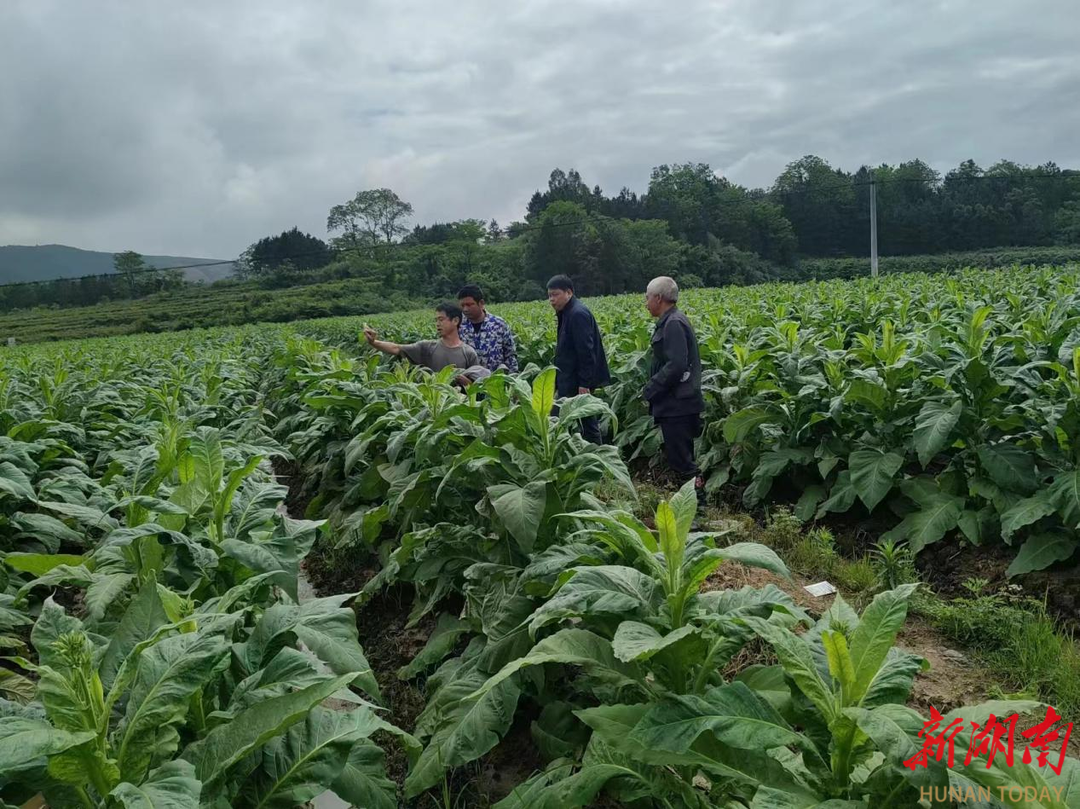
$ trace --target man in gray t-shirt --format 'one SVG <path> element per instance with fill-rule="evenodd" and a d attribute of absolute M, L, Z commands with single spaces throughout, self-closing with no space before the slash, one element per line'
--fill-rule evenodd
<path fill-rule="evenodd" d="M 376 331 L 368 327 L 364 327 L 364 336 L 368 343 L 379 351 L 396 356 L 403 356 L 412 362 L 437 372 L 450 365 L 465 370 L 481 364 L 475 349 L 461 340 L 459 334 L 462 312 L 456 304 L 444 303 L 436 307 L 436 329 L 439 335 L 439 340 L 427 340 L 406 344 L 400 344 L 378 340 Z M 466 385 L 472 381 L 468 375 L 463 374 L 456 377 L 459 383 Z"/>
<path fill-rule="evenodd" d="M 400 346 L 400 354 L 415 364 L 425 366 L 436 372 L 450 365 L 463 369 L 479 363 L 478 356 L 472 346 L 460 341 L 457 346 L 448 346 L 441 340 L 426 340 Z"/>

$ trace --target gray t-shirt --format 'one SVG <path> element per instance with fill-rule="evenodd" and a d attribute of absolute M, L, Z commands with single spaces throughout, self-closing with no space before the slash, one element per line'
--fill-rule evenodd
<path fill-rule="evenodd" d="M 414 363 L 428 368 L 437 372 L 448 366 L 453 366 L 464 369 L 481 363 L 473 346 L 464 343 L 452 348 L 445 346 L 441 340 L 427 340 L 401 346 L 401 354 Z"/>

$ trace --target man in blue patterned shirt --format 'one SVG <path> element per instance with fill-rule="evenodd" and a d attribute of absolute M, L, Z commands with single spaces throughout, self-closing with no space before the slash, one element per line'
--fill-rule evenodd
<path fill-rule="evenodd" d="M 502 318 L 486 312 L 483 292 L 478 285 L 467 285 L 458 292 L 459 304 L 464 315 L 459 331 L 461 340 L 474 347 L 483 366 L 494 372 L 502 368 L 511 374 L 519 371 L 514 340 L 510 327 Z"/>

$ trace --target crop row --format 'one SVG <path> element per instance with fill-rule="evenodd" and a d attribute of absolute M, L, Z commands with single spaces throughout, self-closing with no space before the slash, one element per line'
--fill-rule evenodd
<path fill-rule="evenodd" d="M 1002 542 L 1017 549 L 1010 575 L 1023 574 L 1075 557 L 1080 508 L 1080 266 L 1022 271 L 966 271 L 958 276 L 902 275 L 863 280 L 689 291 L 681 302 L 698 332 L 703 363 L 707 429 L 698 446 L 711 493 L 735 488 L 748 508 L 778 498 L 791 500 L 804 521 L 843 513 L 876 520 L 916 552 L 949 536 L 977 545 Z M 639 396 L 648 374 L 650 325 L 638 300 L 623 297 L 589 301 L 602 326 L 617 381 L 602 393 L 620 424 L 614 439 L 629 461 L 641 457 L 657 463 L 660 439 Z M 499 309 L 515 329 L 523 359 L 542 367 L 551 361 L 555 318 L 542 304 L 518 305 Z M 358 318 L 303 323 L 304 332 L 356 351 Z M 429 334 L 429 314 L 413 313 L 383 319 L 383 331 L 404 340 Z"/>
<path fill-rule="evenodd" d="M 153 347 L 98 342 L 99 352 L 81 347 L 54 358 L 38 350 L 9 357 L 0 388 L 0 647 L 9 655 L 0 666 L 0 806 L 18 805 L 41 795 L 51 807 L 295 806 L 330 788 L 357 806 L 394 806 L 394 786 L 384 775 L 381 750 L 370 739 L 378 730 L 399 733 L 372 705 L 380 691 L 360 647 L 348 594 L 297 603 L 298 566 L 313 545 L 320 523 L 288 519 L 279 512 L 287 490 L 274 481 L 269 458 L 285 454 L 263 425 L 264 392 L 260 372 L 243 358 L 243 343 L 231 337 L 190 341 L 173 355 L 162 341 Z M 347 702 L 350 711 L 333 711 L 320 706 L 331 695 Z"/>

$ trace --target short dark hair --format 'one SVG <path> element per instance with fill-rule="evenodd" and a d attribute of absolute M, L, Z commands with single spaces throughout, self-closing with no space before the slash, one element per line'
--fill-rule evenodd
<path fill-rule="evenodd" d="M 450 320 L 456 320 L 460 323 L 462 322 L 463 314 L 461 309 L 457 304 L 449 302 L 443 302 L 435 307 L 436 312 L 442 313 Z"/>
<path fill-rule="evenodd" d="M 472 298 L 478 302 L 484 302 L 484 297 L 482 289 L 477 284 L 469 284 L 464 286 L 458 291 L 457 296 L 459 300 L 466 298 Z"/>
<path fill-rule="evenodd" d="M 559 274 L 552 277 L 547 283 L 547 289 L 550 290 L 554 289 L 568 291 L 574 293 L 574 285 L 572 279 L 568 276 L 564 274 Z"/>

